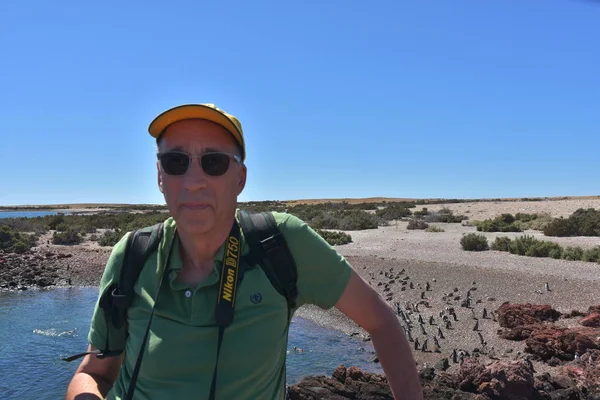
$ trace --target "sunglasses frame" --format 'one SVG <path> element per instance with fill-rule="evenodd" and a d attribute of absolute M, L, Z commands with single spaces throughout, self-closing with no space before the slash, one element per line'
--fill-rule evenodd
<path fill-rule="evenodd" d="M 219 175 L 211 175 L 207 173 L 202 165 L 202 157 L 212 154 L 218 154 L 225 155 L 231 158 L 239 164 L 242 164 L 242 160 L 238 155 L 230 153 L 219 151 L 211 151 L 197 155 L 192 155 L 186 152 L 177 150 L 170 151 L 166 151 L 161 153 L 157 153 L 157 158 L 161 167 L 162 171 L 166 174 L 170 176 L 183 176 L 191 169 L 192 163 L 194 159 L 199 159 L 199 164 L 205 174 L 212 177 L 217 177 L 225 175 L 229 170 L 231 165 L 228 165 L 227 169 L 223 174 Z M 164 168 L 162 161 L 162 156 L 173 153 L 187 155 L 189 162 L 187 168 L 184 173 L 180 175 L 174 174 L 169 174 Z"/>

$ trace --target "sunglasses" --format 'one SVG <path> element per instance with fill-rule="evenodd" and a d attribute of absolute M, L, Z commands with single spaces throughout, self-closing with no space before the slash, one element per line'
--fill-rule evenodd
<path fill-rule="evenodd" d="M 213 176 L 219 176 L 223 175 L 228 171 L 232 157 L 236 162 L 241 163 L 241 159 L 237 155 L 221 152 L 210 152 L 197 156 L 193 156 L 187 153 L 179 151 L 170 151 L 157 154 L 163 170 L 167 175 L 179 176 L 183 175 L 191 168 L 192 159 L 199 158 L 199 163 L 206 175 Z"/>

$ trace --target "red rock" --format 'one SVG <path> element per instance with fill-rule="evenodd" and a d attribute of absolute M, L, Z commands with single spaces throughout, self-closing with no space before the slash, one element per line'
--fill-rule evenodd
<path fill-rule="evenodd" d="M 571 329 L 547 326 L 533 331 L 530 336 L 526 341 L 525 352 L 538 355 L 542 360 L 547 361 L 553 356 L 563 360 L 573 360 L 576 352 L 580 355 L 584 354 L 587 350 L 600 349 L 600 344 L 597 338 L 600 336 L 600 329 L 596 328 L 580 327 Z"/>
<path fill-rule="evenodd" d="M 600 315 L 600 305 L 596 305 L 598 306 L 590 306 L 588 310 L 588 315 L 594 313 L 599 313 Z"/>
<path fill-rule="evenodd" d="M 507 302 L 502 304 L 497 311 L 499 326 L 507 328 L 513 328 L 517 326 L 530 325 L 547 321 L 553 322 L 559 319 L 562 314 L 548 305 L 516 304 L 511 304 Z"/>
<path fill-rule="evenodd" d="M 580 324 L 587 327 L 600 327 L 600 313 L 592 313 L 586 317 L 581 320 L 580 319 Z"/>

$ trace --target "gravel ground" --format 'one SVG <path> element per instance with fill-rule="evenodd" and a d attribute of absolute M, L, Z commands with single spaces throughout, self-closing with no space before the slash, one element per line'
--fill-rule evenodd
<path fill-rule="evenodd" d="M 449 208 L 457 215 L 466 215 L 471 219 L 480 220 L 492 218 L 503 213 L 534 213 L 547 212 L 553 217 L 567 217 L 580 208 L 586 209 L 591 208 L 600 209 L 600 198 L 596 197 L 591 197 L 587 198 L 576 198 L 564 200 L 521 201 L 501 201 L 479 202 L 451 203 L 445 204 L 443 203 L 426 205 L 429 211 L 437 211 L 442 208 Z M 419 209 L 424 206 L 416 206 Z"/>

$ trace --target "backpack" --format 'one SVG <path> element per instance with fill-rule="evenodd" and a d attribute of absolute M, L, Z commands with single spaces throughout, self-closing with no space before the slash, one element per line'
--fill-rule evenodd
<path fill-rule="evenodd" d="M 244 257 L 248 266 L 260 265 L 273 286 L 286 300 L 288 307 L 288 322 L 296 305 L 298 293 L 297 288 L 297 270 L 295 262 L 285 240 L 284 236 L 280 233 L 272 212 L 251 213 L 245 210 L 238 210 L 239 222 L 250 250 L 248 255 Z M 120 329 L 127 320 L 127 309 L 131 306 L 134 296 L 134 286 L 148 257 L 157 249 L 162 239 L 163 222 L 131 232 L 128 238 L 119 280 L 112 289 L 107 290 L 99 302 L 107 317 L 116 328 Z"/>

